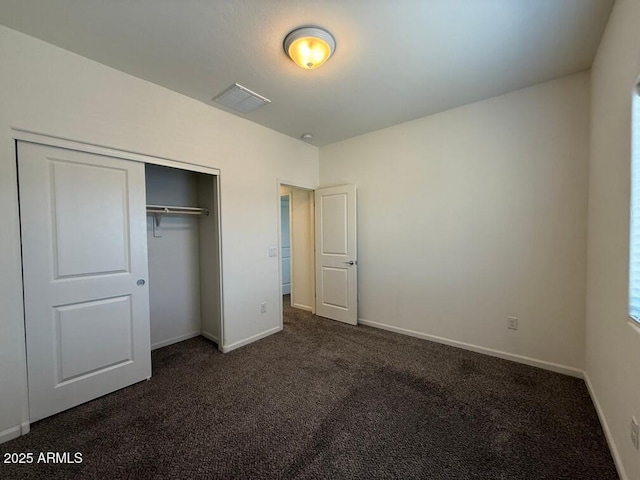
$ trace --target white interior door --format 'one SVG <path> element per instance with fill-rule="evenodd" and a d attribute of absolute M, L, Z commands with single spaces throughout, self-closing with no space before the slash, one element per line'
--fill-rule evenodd
<path fill-rule="evenodd" d="M 151 373 L 148 293 L 144 164 L 110 157 L 35 144 L 18 142 L 18 157 L 21 227 L 22 234 L 26 335 L 30 413 L 30 421 L 35 421 L 150 377 Z"/>
<path fill-rule="evenodd" d="M 354 184 L 315 190 L 316 280 L 316 314 L 325 317 L 355 325 L 357 324 L 357 249 L 356 226 L 356 191 Z"/>

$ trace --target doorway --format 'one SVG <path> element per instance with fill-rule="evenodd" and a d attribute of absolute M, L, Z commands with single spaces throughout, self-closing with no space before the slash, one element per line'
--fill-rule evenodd
<path fill-rule="evenodd" d="M 219 279 L 220 263 L 218 254 L 218 222 L 216 216 L 216 205 L 217 175 L 146 163 L 145 169 L 147 212 L 147 234 L 151 346 L 153 350 L 200 335 L 212 341 L 220 348 L 220 311 L 218 307 L 221 301 Z"/>
<path fill-rule="evenodd" d="M 295 186 L 280 184 L 279 188 L 280 202 L 280 247 L 281 293 L 284 302 L 288 302 L 292 307 L 315 313 L 314 224 L 314 211 L 313 190 Z"/>
<path fill-rule="evenodd" d="M 294 308 L 305 310 L 330 319 L 354 325 L 358 324 L 357 274 L 358 276 L 356 186 L 351 184 L 315 189 L 278 181 L 278 234 L 281 259 L 279 267 L 279 286 L 281 297 Z M 280 317 L 280 327 L 284 326 L 283 309 L 281 302 Z M 290 297 L 285 293 L 290 288 Z"/>

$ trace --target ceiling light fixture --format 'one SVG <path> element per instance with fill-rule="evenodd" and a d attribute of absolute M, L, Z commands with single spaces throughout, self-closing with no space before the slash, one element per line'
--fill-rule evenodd
<path fill-rule="evenodd" d="M 306 69 L 315 69 L 322 65 L 334 53 L 336 46 L 336 41 L 330 32 L 318 27 L 300 27 L 290 32 L 284 39 L 284 49 L 288 56 L 300 67 Z"/>

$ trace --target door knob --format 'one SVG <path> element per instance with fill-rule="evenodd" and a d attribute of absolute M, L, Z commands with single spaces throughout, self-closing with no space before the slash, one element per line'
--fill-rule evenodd
<path fill-rule="evenodd" d="M 350 265 L 355 265 L 356 263 L 355 261 L 351 260 L 343 263 Z"/>
<path fill-rule="evenodd" d="M 141 279 L 137 280 L 136 284 L 139 286 L 144 286 L 146 282 L 145 281 L 144 279 Z"/>

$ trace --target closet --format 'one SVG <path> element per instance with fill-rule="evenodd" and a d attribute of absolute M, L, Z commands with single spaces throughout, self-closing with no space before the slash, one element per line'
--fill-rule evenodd
<path fill-rule="evenodd" d="M 16 144 L 21 232 L 30 422 L 35 421 L 151 377 L 151 350 L 201 334 L 216 343 L 223 342 L 222 322 L 218 177 L 217 170 L 27 133 Z"/>
<path fill-rule="evenodd" d="M 216 176 L 156 165 L 145 164 L 147 215 L 147 234 L 149 281 L 151 350 L 200 335 L 219 344 L 220 332 L 218 239 L 215 202 Z"/>

